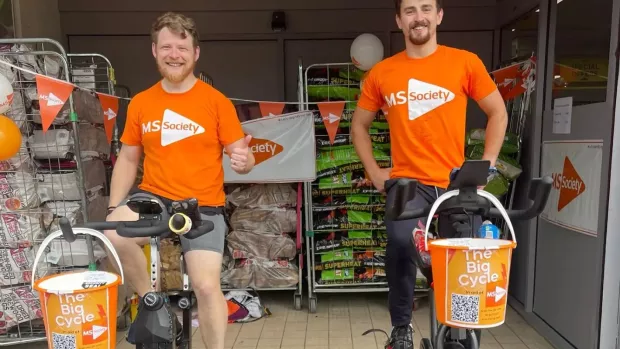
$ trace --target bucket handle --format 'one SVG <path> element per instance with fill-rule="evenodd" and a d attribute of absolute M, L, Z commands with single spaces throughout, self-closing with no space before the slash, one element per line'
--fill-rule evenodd
<path fill-rule="evenodd" d="M 443 194 L 436 200 L 432 206 L 427 219 L 425 230 L 425 250 L 428 251 L 428 234 L 430 227 L 432 219 L 440 204 L 450 198 L 458 195 L 460 190 L 453 190 L 447 192 Z M 488 199 L 499 211 L 502 216 L 505 220 L 511 233 L 512 239 L 515 244 L 516 242 L 516 238 L 513 226 L 511 221 L 506 211 L 503 206 L 497 198 L 491 194 L 483 190 L 478 189 L 477 192 L 478 195 Z"/>
<path fill-rule="evenodd" d="M 113 255 L 119 267 L 121 276 L 121 283 L 124 284 L 124 275 L 122 265 L 118 256 L 114 248 L 109 240 L 105 236 L 105 235 L 95 230 L 87 228 L 74 228 L 73 231 L 75 235 L 88 235 L 99 238 Z M 62 236 L 62 231 L 58 230 L 48 235 L 43 241 L 37 252 L 33 265 L 31 286 L 34 290 L 34 285 L 36 277 L 36 269 L 39 261 L 46 247 L 56 238 Z"/>

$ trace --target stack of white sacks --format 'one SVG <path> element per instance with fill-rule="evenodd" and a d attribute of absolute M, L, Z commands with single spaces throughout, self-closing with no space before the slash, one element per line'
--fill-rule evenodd
<path fill-rule="evenodd" d="M 291 184 L 256 184 L 238 187 L 228 195 L 228 203 L 233 209 L 230 219 L 230 226 L 231 230 L 226 239 L 226 252 L 223 264 L 221 283 L 226 287 L 239 289 L 248 288 L 268 289 L 273 288 L 289 288 L 298 284 L 299 274 L 298 267 L 294 262 L 297 252 L 295 240 L 297 229 L 298 218 L 296 213 L 297 195 Z"/>
<path fill-rule="evenodd" d="M 0 64 L 0 72 L 11 84 L 14 93 L 10 108 L 5 114 L 17 124 L 22 133 L 22 146 L 18 154 L 7 161 L 0 161 L 0 262 L 3 267 L 0 273 L 0 335 L 16 330 L 16 325 L 35 326 L 40 325 L 42 315 L 38 295 L 30 288 L 34 257 L 40 243 L 49 233 L 58 229 L 58 218 L 67 217 L 72 224 L 82 221 L 83 211 L 75 162 L 75 138 L 69 118 L 71 108 L 67 102 L 48 131 L 43 134 L 39 109 L 39 99 L 34 74 L 17 70 L 7 65 Z M 104 218 L 108 198 L 101 195 L 106 182 L 104 160 L 109 159 L 110 149 L 102 124 L 103 120 L 101 108 L 95 96 L 84 91 L 74 91 L 74 107 L 80 121 L 79 134 L 89 220 L 100 220 Z M 57 238 L 37 268 L 36 279 L 63 269 L 88 265 L 88 255 L 85 241 L 77 241 L 70 245 Z M 0 61 L 7 62 L 41 74 L 63 79 L 65 66 L 55 57 L 29 54 L 17 55 L 3 55 L 0 51 Z M 106 255 L 98 244 L 95 248 L 95 255 L 99 260 Z M 27 52 L 29 47 L 15 45 L 9 50 Z"/>

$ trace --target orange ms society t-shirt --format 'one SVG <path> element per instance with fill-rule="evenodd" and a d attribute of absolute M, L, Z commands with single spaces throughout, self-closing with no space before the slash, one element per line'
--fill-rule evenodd
<path fill-rule="evenodd" d="M 211 86 L 198 80 L 192 89 L 182 94 L 167 93 L 159 83 L 133 97 L 128 107 L 127 119 L 121 142 L 128 145 L 142 145 L 145 153 L 143 182 L 139 185 L 140 189 L 174 200 L 196 198 L 201 206 L 221 206 L 225 204 L 224 179 L 222 160 L 224 146 L 228 145 L 244 137 L 243 131 L 232 102 Z"/>
<path fill-rule="evenodd" d="M 386 106 L 391 139 L 392 167 L 391 178 L 413 178 L 424 184 L 445 188 L 449 185 L 449 173 L 453 168 L 460 167 L 464 161 L 464 151 L 467 101 L 469 97 L 477 101 L 483 99 L 497 88 L 480 59 L 473 53 L 440 45 L 434 53 L 427 57 L 420 59 L 409 58 L 404 51 L 375 64 L 363 83 L 361 95 L 357 105 L 362 108 L 374 112 Z"/>

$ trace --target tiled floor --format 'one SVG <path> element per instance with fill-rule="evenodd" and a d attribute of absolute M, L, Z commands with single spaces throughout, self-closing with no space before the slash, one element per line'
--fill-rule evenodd
<path fill-rule="evenodd" d="M 383 333 L 377 332 L 362 336 L 365 331 L 372 328 L 382 329 L 389 332 L 390 326 L 386 294 L 319 295 L 317 314 L 309 314 L 305 306 L 300 312 L 292 308 L 292 295 L 288 293 L 263 293 L 262 300 L 274 315 L 254 322 L 246 324 L 229 324 L 226 340 L 226 349 L 274 349 L 278 348 L 293 349 L 383 349 L 386 337 Z M 524 321 L 514 310 L 508 309 L 507 320 L 503 326 L 483 332 L 481 349 L 552 349 L 553 347 Z M 423 300 L 420 308 L 414 312 L 415 348 L 418 349 L 420 338 L 429 336 L 428 305 Z M 35 345 L 30 344 L 14 347 L 18 349 L 42 349 L 47 347 L 43 342 Z M 200 333 L 195 330 L 193 347 L 197 349 L 205 348 L 200 338 Z M 129 349 L 133 347 L 125 342 L 123 334 L 119 333 L 119 344 L 116 349 Z"/>

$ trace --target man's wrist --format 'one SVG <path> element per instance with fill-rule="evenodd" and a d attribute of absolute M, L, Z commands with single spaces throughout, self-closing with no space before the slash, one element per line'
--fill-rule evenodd
<path fill-rule="evenodd" d="M 484 155 L 484 153 L 481 159 L 484 160 L 490 161 L 490 167 L 495 167 L 496 165 L 496 161 L 498 156 L 494 156 Z"/>
<path fill-rule="evenodd" d="M 368 171 L 368 174 L 371 179 L 376 178 L 381 176 L 381 172 L 385 169 L 383 169 L 377 165 L 376 167 L 373 166 L 371 170 Z"/>

